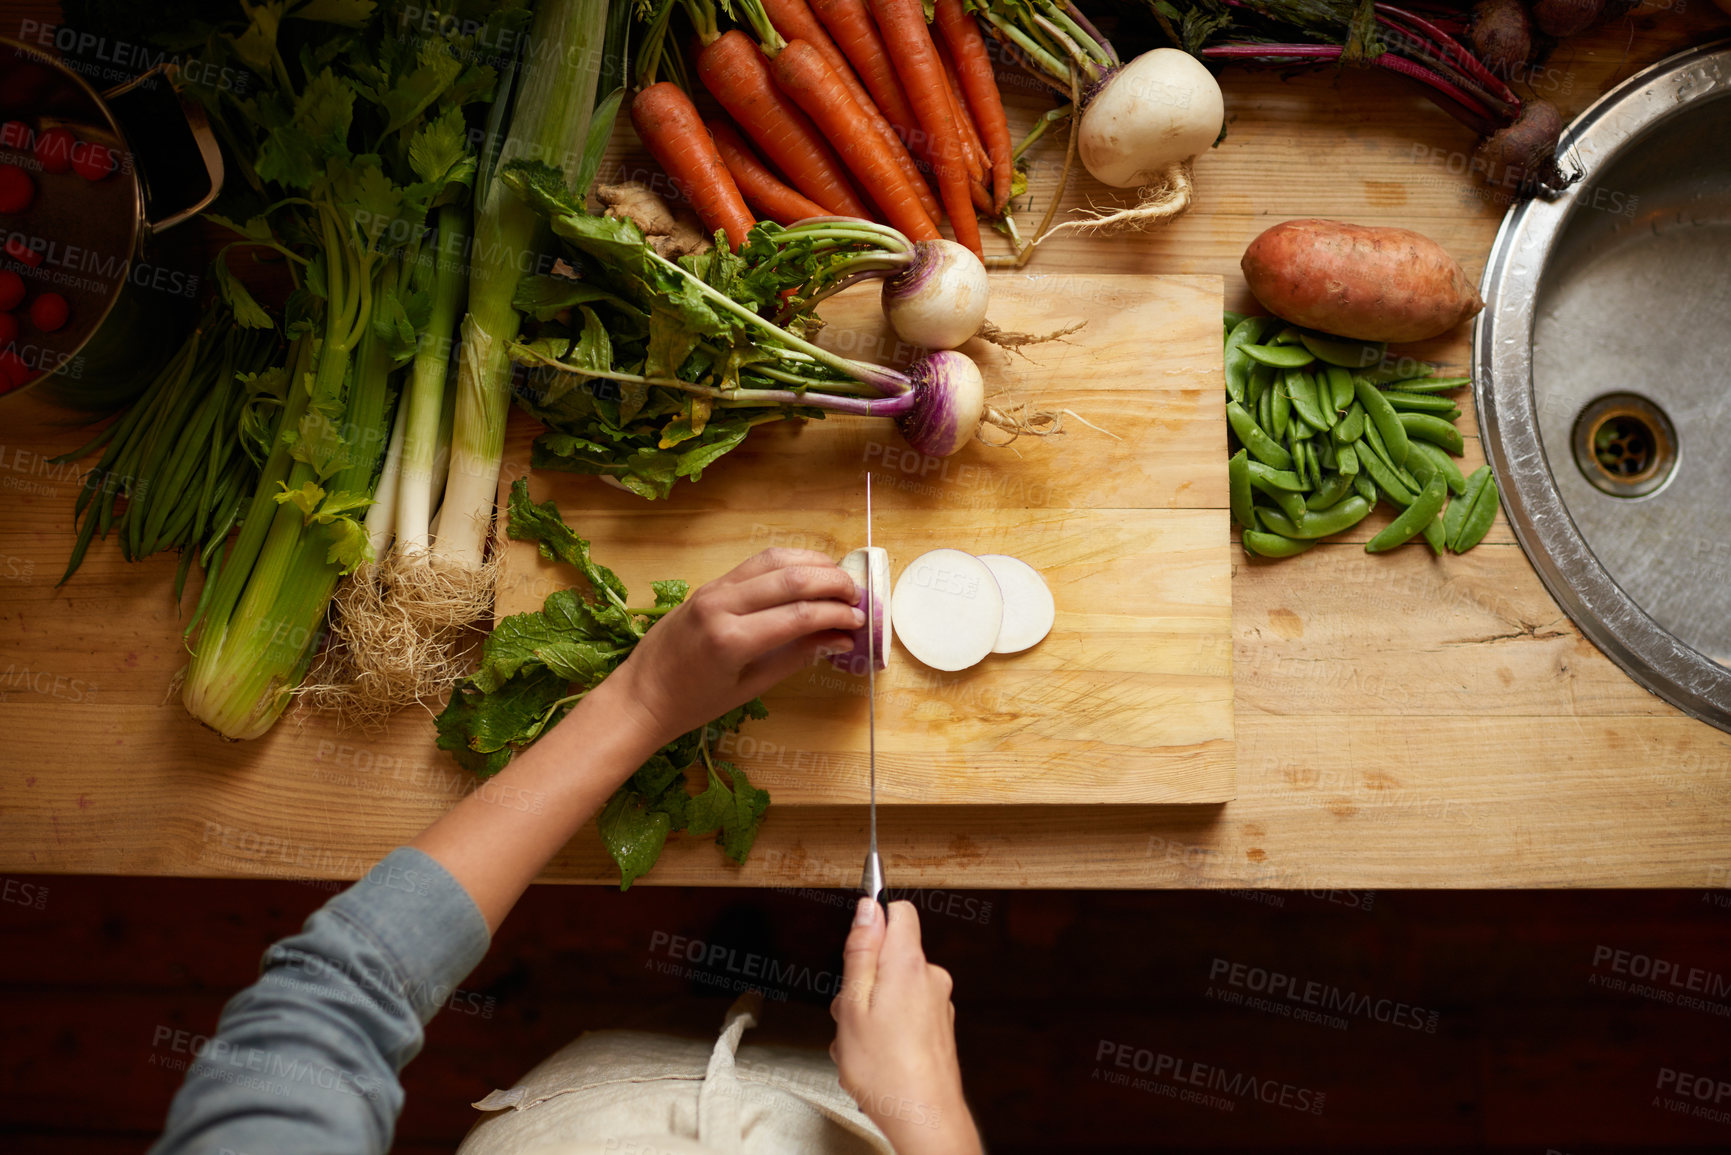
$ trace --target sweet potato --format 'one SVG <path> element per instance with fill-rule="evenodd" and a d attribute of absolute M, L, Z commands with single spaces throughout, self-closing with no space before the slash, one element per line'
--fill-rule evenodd
<path fill-rule="evenodd" d="M 1247 247 L 1241 265 L 1253 295 L 1271 312 L 1295 324 L 1344 337 L 1368 341 L 1408 342 L 1436 337 L 1482 311 L 1483 302 L 1460 265 L 1437 244 L 1419 233 L 1399 228 L 1361 226 L 1319 219 L 1300 219 L 1282 223 L 1265 231 Z"/>

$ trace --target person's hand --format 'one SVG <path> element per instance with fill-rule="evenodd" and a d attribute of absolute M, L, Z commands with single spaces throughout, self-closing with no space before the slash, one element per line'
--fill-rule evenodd
<path fill-rule="evenodd" d="M 885 1133 L 898 1155 L 978 1153 L 983 1149 L 963 1096 L 955 1043 L 951 977 L 944 969 L 928 963 L 923 952 L 917 912 L 910 902 L 891 903 L 886 927 L 883 910 L 874 899 L 861 898 L 845 947 L 842 989 L 830 1006 L 839 1028 L 830 1052 L 838 1067 L 841 1085 Z"/>
<path fill-rule="evenodd" d="M 823 553 L 772 548 L 755 555 L 725 575 L 702 586 L 653 626 L 623 664 L 603 683 L 621 696 L 620 707 L 643 722 L 656 747 L 706 723 L 750 700 L 820 656 L 852 650 L 852 631 L 864 623 L 864 613 L 853 606 L 857 590 L 850 576 Z"/>

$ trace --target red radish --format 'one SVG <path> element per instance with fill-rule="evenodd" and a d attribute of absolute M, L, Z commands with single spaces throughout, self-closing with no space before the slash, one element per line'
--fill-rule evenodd
<path fill-rule="evenodd" d="M 892 592 L 890 564 L 887 551 L 880 547 L 855 549 L 841 559 L 839 566 L 852 577 L 859 592 L 855 603 L 857 608 L 867 612 L 867 576 L 869 570 L 874 613 L 870 613 L 867 624 L 854 632 L 854 649 L 848 653 L 833 655 L 830 660 L 838 668 L 850 673 L 865 675 L 868 655 L 874 659 L 874 669 L 881 670 L 887 667 L 887 654 L 893 639 L 891 602 Z M 868 629 L 872 633 L 868 648 Z"/>
<path fill-rule="evenodd" d="M 36 136 L 34 154 L 45 172 L 56 174 L 65 173 L 72 167 L 71 151 L 76 140 L 70 131 L 62 127 L 55 127 L 44 131 Z"/>
<path fill-rule="evenodd" d="M 16 165 L 0 165 L 0 213 L 22 213 L 29 208 L 34 199 L 35 185 L 29 174 Z"/>
<path fill-rule="evenodd" d="M 116 169 L 117 163 L 114 151 L 106 146 L 98 143 L 91 142 L 74 145 L 72 149 L 72 167 L 79 176 L 93 182 L 105 179 Z"/>
<path fill-rule="evenodd" d="M 30 128 L 21 121 L 12 120 L 0 125 L 0 146 L 21 150 L 27 150 L 31 147 L 32 135 Z"/>
<path fill-rule="evenodd" d="M 69 315 L 69 306 L 64 297 L 57 293 L 49 292 L 40 295 L 30 304 L 29 315 L 32 325 L 41 332 L 49 333 L 59 330 L 66 322 Z"/>
<path fill-rule="evenodd" d="M 0 312 L 9 312 L 24 300 L 26 293 L 24 282 L 17 272 L 10 270 L 0 270 Z"/>
<path fill-rule="evenodd" d="M 29 243 L 22 233 L 13 233 L 7 237 L 3 249 L 5 255 L 31 268 L 39 266 L 44 258 L 41 252 Z"/>
<path fill-rule="evenodd" d="M 891 603 L 892 615 L 904 648 L 923 664 L 941 671 L 958 671 L 975 665 L 991 653 L 1001 630 L 1004 602 L 992 570 L 975 556 L 955 549 L 939 549 L 918 557 L 904 570 L 896 584 Z"/>
<path fill-rule="evenodd" d="M 0 377 L 3 377 L 10 388 L 17 388 L 29 382 L 36 374 L 11 348 L 0 352 Z"/>
<path fill-rule="evenodd" d="M 0 312 L 0 349 L 4 349 L 12 345 L 18 334 L 18 324 L 16 319 L 10 312 Z"/>
<path fill-rule="evenodd" d="M 1046 637 L 1055 622 L 1055 603 L 1049 588 L 1038 571 L 1020 559 L 1006 555 L 978 555 L 997 581 L 1003 600 L 1003 619 L 997 639 L 992 649 L 993 653 L 1016 653 L 1030 648 Z"/>

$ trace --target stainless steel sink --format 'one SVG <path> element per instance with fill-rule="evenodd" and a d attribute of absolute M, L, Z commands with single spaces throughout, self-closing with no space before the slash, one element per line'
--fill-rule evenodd
<path fill-rule="evenodd" d="M 1582 179 L 1555 199 L 1525 201 L 1507 214 L 1492 250 L 1481 289 L 1488 304 L 1474 330 L 1475 385 L 1481 432 L 1515 533 L 1548 589 L 1585 634 L 1640 683 L 1692 715 L 1731 731 L 1731 40 L 1681 53 L 1636 75 L 1585 111 L 1564 134 L 1564 167 L 1578 170 Z"/>

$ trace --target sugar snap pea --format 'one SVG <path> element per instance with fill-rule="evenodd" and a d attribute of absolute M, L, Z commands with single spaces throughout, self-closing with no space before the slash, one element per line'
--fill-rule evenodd
<path fill-rule="evenodd" d="M 1340 415 L 1346 412 L 1354 402 L 1355 396 L 1351 374 L 1342 367 L 1330 365 L 1323 372 L 1323 378 L 1327 381 L 1334 418 L 1337 422 Z"/>
<path fill-rule="evenodd" d="M 1408 464 L 1410 470 L 1418 477 L 1417 459 L 1423 457 L 1443 472 L 1450 491 L 1457 495 L 1465 492 L 1466 480 L 1452 456 L 1437 446 L 1423 440 L 1411 442 Z"/>
<path fill-rule="evenodd" d="M 1366 552 L 1384 552 L 1403 544 L 1423 531 L 1430 522 L 1434 521 L 1441 510 L 1447 493 L 1446 481 L 1441 477 L 1433 473 L 1431 479 L 1408 507 L 1366 544 Z"/>
<path fill-rule="evenodd" d="M 1359 454 L 1359 462 L 1363 471 L 1360 476 L 1367 474 L 1379 490 L 1393 502 L 1403 508 L 1411 505 L 1416 495 L 1394 473 L 1378 454 L 1373 451 Z"/>
<path fill-rule="evenodd" d="M 1361 376 L 1355 379 L 1355 392 L 1371 423 L 1375 425 L 1392 464 L 1397 467 L 1404 466 L 1408 451 L 1408 440 L 1407 433 L 1395 411 L 1381 391 Z"/>
<path fill-rule="evenodd" d="M 1240 347 L 1255 361 L 1277 368 L 1301 368 L 1312 363 L 1315 359 L 1313 355 L 1301 345 L 1271 344 L 1247 344 Z"/>
<path fill-rule="evenodd" d="M 1331 438 L 1317 438 L 1316 449 L 1319 465 L 1324 469 L 1333 471 L 1338 469 L 1338 460 L 1336 448 Z"/>
<path fill-rule="evenodd" d="M 1484 486 L 1489 482 L 1491 474 L 1488 466 L 1482 466 L 1467 478 L 1464 492 L 1450 503 L 1444 515 L 1445 539 L 1451 549 L 1460 534 L 1460 528 L 1471 506 Z"/>
<path fill-rule="evenodd" d="M 1364 435 L 1359 444 L 1363 445 L 1382 462 L 1405 487 L 1415 493 L 1422 487 L 1416 478 L 1405 468 L 1394 464 L 1375 425 L 1367 423 Z"/>
<path fill-rule="evenodd" d="M 1456 407 L 1452 399 L 1431 393 L 1421 393 L 1400 391 L 1391 388 L 1383 391 L 1384 396 L 1397 412 L 1425 412 L 1443 414 Z"/>
<path fill-rule="evenodd" d="M 1429 483 L 1430 479 L 1438 472 L 1437 466 L 1429 459 L 1409 449 L 1408 466 L 1408 471 L 1419 484 L 1421 488 Z"/>
<path fill-rule="evenodd" d="M 1238 313 L 1233 311 L 1228 310 L 1224 312 L 1224 327 L 1227 334 L 1247 317 L 1245 314 Z"/>
<path fill-rule="evenodd" d="M 1261 399 L 1271 387 L 1275 379 L 1275 370 L 1259 363 L 1251 363 L 1247 384 L 1247 396 L 1243 403 L 1251 412 L 1256 412 Z"/>
<path fill-rule="evenodd" d="M 1224 366 L 1226 387 L 1228 395 L 1242 404 L 1246 400 L 1250 367 L 1254 363 L 1242 350 L 1243 345 L 1258 342 L 1273 322 L 1273 318 L 1259 317 L 1241 318 L 1225 338 L 1224 353 Z"/>
<path fill-rule="evenodd" d="M 1336 451 L 1336 463 L 1335 467 L 1340 473 L 1349 477 L 1357 476 L 1359 469 L 1359 461 L 1356 449 L 1350 445 L 1341 445 Z"/>
<path fill-rule="evenodd" d="M 1352 491 L 1352 478 L 1344 474 L 1334 473 L 1325 478 L 1315 491 L 1305 502 L 1306 509 L 1314 511 L 1326 509 L 1336 504 Z"/>
<path fill-rule="evenodd" d="M 1244 408 L 1235 401 L 1227 400 L 1226 407 L 1229 424 L 1245 449 L 1260 462 L 1279 470 L 1290 469 L 1293 463 L 1288 451 L 1266 434 Z"/>
<path fill-rule="evenodd" d="M 1377 501 L 1378 494 L 1377 487 L 1367 473 L 1361 472 L 1354 476 L 1353 483 L 1355 492 L 1361 497 L 1373 504 Z"/>
<path fill-rule="evenodd" d="M 1388 388 L 1410 393 L 1429 393 L 1454 390 L 1470 385 L 1473 380 L 1469 377 L 1454 377 L 1446 378 L 1433 376 L 1393 380 L 1385 383 Z"/>
<path fill-rule="evenodd" d="M 1300 345 L 1301 340 L 1301 332 L 1296 326 L 1288 325 L 1283 328 L 1268 342 L 1273 345 L 1290 346 Z"/>
<path fill-rule="evenodd" d="M 1259 480 L 1266 485 L 1276 489 L 1291 492 L 1304 492 L 1309 488 L 1301 476 L 1294 471 L 1274 469 L 1260 461 L 1249 462 L 1249 474 L 1254 485 Z"/>
<path fill-rule="evenodd" d="M 1273 501 L 1282 513 L 1290 519 L 1296 520 L 1302 517 L 1307 507 L 1303 493 L 1283 489 L 1273 485 L 1252 473 L 1250 483 L 1254 490 L 1260 492 Z"/>
<path fill-rule="evenodd" d="M 1446 535 L 1441 517 L 1434 517 L 1427 523 L 1422 532 L 1423 537 L 1432 550 L 1434 555 L 1441 556 L 1445 549 L 1446 543 Z"/>
<path fill-rule="evenodd" d="M 1331 424 L 1324 414 L 1324 408 L 1318 399 L 1316 379 L 1307 371 L 1294 369 L 1284 372 L 1283 381 L 1294 411 L 1302 421 L 1318 432 L 1326 432 Z"/>
<path fill-rule="evenodd" d="M 1456 457 L 1464 453 L 1464 443 L 1461 433 L 1452 422 L 1432 414 L 1407 412 L 1398 414 L 1398 423 L 1410 438 L 1421 439 L 1440 446 Z M 1393 446 L 1384 430 L 1384 437 L 1393 455 Z"/>
<path fill-rule="evenodd" d="M 1241 527 L 1253 528 L 1255 524 L 1252 511 L 1253 499 L 1248 466 L 1248 451 L 1242 448 L 1229 458 L 1228 467 L 1229 497 L 1232 516 Z"/>
<path fill-rule="evenodd" d="M 1291 419 L 1291 402 L 1285 386 L 1285 380 L 1277 380 L 1272 392 L 1270 422 L 1266 427 L 1275 440 L 1285 440 Z"/>
<path fill-rule="evenodd" d="M 1382 363 L 1386 352 L 1386 344 L 1362 342 L 1308 331 L 1303 331 L 1299 338 L 1303 345 L 1319 359 L 1329 364 L 1350 369 L 1363 369 L 1377 366 Z"/>
<path fill-rule="evenodd" d="M 1385 359 L 1380 365 L 1354 371 L 1354 375 L 1377 385 L 1385 385 L 1419 379 L 1428 379 L 1435 371 L 1435 366 L 1408 358 Z"/>
<path fill-rule="evenodd" d="M 1308 550 L 1318 544 L 1316 540 L 1301 540 L 1289 538 L 1274 533 L 1248 530 L 1242 534 L 1242 542 L 1247 551 L 1259 556 L 1275 559 L 1295 556 Z"/>
<path fill-rule="evenodd" d="M 1346 414 L 1334 428 L 1334 437 L 1338 445 L 1350 445 L 1361 438 L 1367 422 L 1363 406 L 1354 401 Z"/>
<path fill-rule="evenodd" d="M 1372 505 L 1356 495 L 1342 501 L 1328 509 L 1306 513 L 1296 524 L 1296 536 L 1302 538 L 1321 538 L 1345 531 L 1363 520 L 1371 511 Z"/>
<path fill-rule="evenodd" d="M 1256 419 L 1260 427 L 1267 432 L 1273 428 L 1272 416 L 1273 397 L 1279 386 L 1279 382 L 1275 379 L 1261 395 L 1258 401 L 1256 412 Z"/>
<path fill-rule="evenodd" d="M 1457 553 L 1463 553 L 1477 545 L 1486 535 L 1494 522 L 1499 504 L 1497 487 L 1494 478 L 1489 475 L 1489 466 L 1481 467 L 1487 476 L 1472 499 L 1460 523 L 1457 534 L 1449 541 L 1449 546 Z"/>

